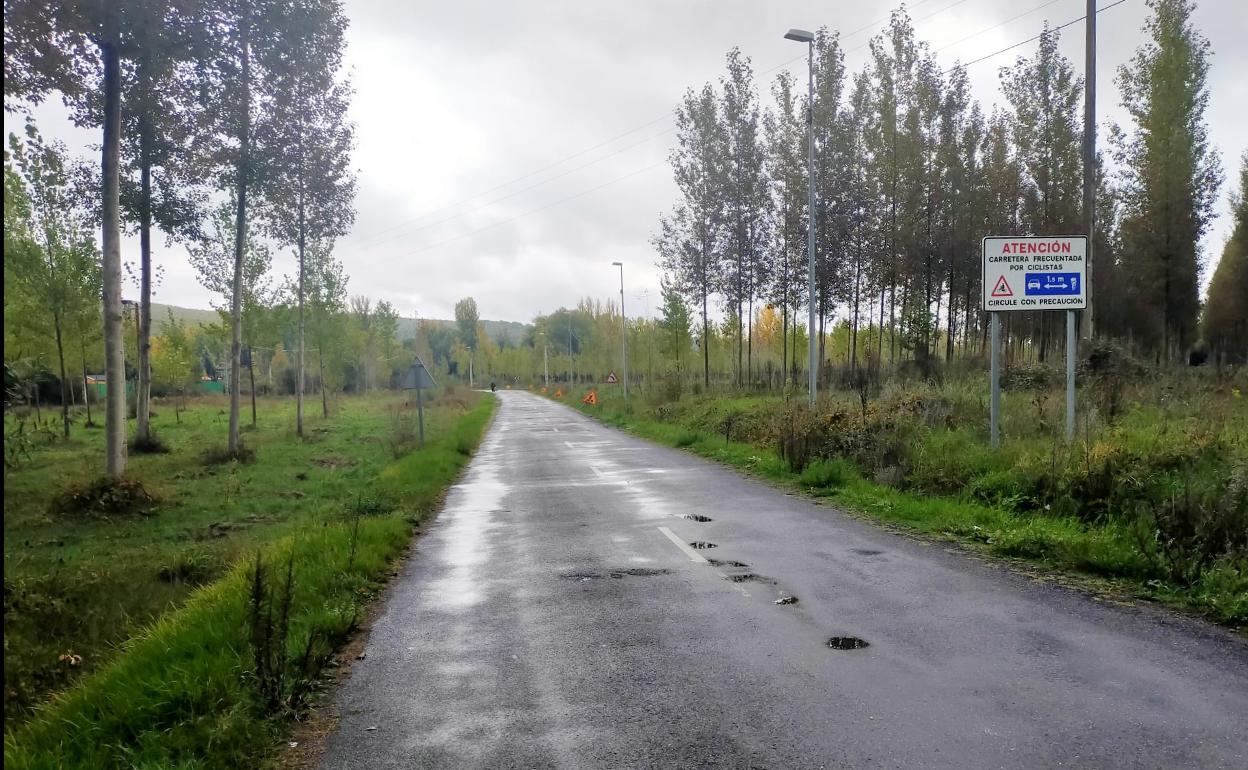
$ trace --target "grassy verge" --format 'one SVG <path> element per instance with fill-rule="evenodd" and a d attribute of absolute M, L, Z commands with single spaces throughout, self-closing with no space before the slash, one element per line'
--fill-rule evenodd
<path fill-rule="evenodd" d="M 1156 542 L 1162 536 L 1155 519 L 1131 518 L 1127 506 L 1108 492 L 1095 509 L 1089 503 L 1095 492 L 1085 478 L 1099 477 L 1054 454 L 1039 460 L 1028 456 L 1021 440 L 1006 445 L 1001 453 L 990 453 L 976 432 L 955 427 L 873 426 L 876 435 L 864 438 L 862 425 L 841 424 L 842 405 L 824 403 L 815 421 L 825 424 L 809 456 L 796 465 L 778 449 L 791 406 L 771 397 L 702 396 L 671 401 L 635 399 L 630 409 L 608 395 L 597 407 L 580 403 L 580 391 L 564 400 L 596 418 L 650 440 L 681 448 L 832 502 L 854 513 L 998 556 L 1020 559 L 1075 576 L 1085 583 L 1195 611 L 1232 628 L 1248 627 L 1248 557 L 1233 547 L 1190 570 L 1191 579 L 1179 580 L 1158 553 Z M 1125 480 L 1114 475 L 1104 484 L 1115 488 L 1138 482 L 1146 463 L 1182 465 L 1166 454 L 1172 442 L 1187 441 L 1181 449 L 1198 457 L 1183 473 L 1204 473 L 1214 479 L 1234 470 L 1237 459 L 1222 441 L 1244 427 L 1232 419 L 1226 434 L 1204 439 L 1207 445 L 1194 443 L 1173 422 L 1141 410 L 1108 431 L 1089 453 L 1115 453 L 1117 445 L 1148 444 L 1147 459 L 1121 465 Z M 905 410 L 906 396 L 879 411 Z M 1242 539 L 1243 531 L 1206 535 Z"/>
<path fill-rule="evenodd" d="M 145 623 L 132 621 L 113 652 L 105 634 L 89 631 L 101 662 L 75 684 L 39 706 L 23 724 L 6 724 L 5 763 L 8 767 L 178 768 L 253 767 L 263 760 L 321 678 L 321 668 L 357 622 L 362 607 L 374 597 L 418 521 L 431 511 L 478 444 L 495 404 L 493 397 L 450 393 L 428 412 L 427 445 L 394 459 L 395 398 L 344 402 L 338 415 L 316 425 L 318 438 L 300 443 L 289 436 L 284 418 L 274 417 L 275 430 L 251 437 L 259 456 L 254 465 L 232 466 L 203 478 L 177 477 L 173 467 L 204 467 L 197 461 L 176 466 L 181 444 L 172 429 L 163 434 L 175 450 L 135 469 L 164 501 L 154 516 L 136 521 L 88 522 L 94 537 L 109 539 L 99 547 L 75 540 L 71 575 L 107 566 L 107 576 L 96 583 L 100 601 L 122 604 L 122 609 L 100 608 L 101 613 L 123 612 L 127 602 L 143 608 Z M 196 587 L 163 581 L 158 565 L 189 548 L 208 548 L 218 569 Z M 6 552 L 6 678 L 16 645 L 10 645 L 9 585 L 38 579 L 38 551 L 11 573 Z M 28 519 L 6 485 L 6 551 L 13 532 L 66 524 Z M 181 595 L 159 595 L 155 604 L 119 594 L 163 584 L 183 588 Z M 244 522 L 257 511 L 270 510 L 275 520 L 231 528 L 230 522 Z M 182 534 L 224 529 L 229 536 L 211 535 L 193 547 Z M 48 645 L 28 644 L 29 649 L 49 655 L 67 642 L 58 638 Z M 268 579 L 262 585 L 255 579 L 257 560 Z"/>

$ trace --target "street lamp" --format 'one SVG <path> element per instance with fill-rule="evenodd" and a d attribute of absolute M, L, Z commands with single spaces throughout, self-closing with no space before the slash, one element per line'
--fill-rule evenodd
<path fill-rule="evenodd" d="M 623 263 L 617 261 L 612 263 L 613 266 L 618 266 L 620 274 L 620 286 L 622 338 L 622 363 L 624 391 L 624 399 L 627 403 L 628 395 L 627 345 L 627 333 L 626 318 L 624 306 L 624 296 Z"/>
<path fill-rule="evenodd" d="M 548 347 L 549 347 L 545 331 L 538 334 L 543 338 L 544 382 L 544 386 L 549 387 Z"/>
<path fill-rule="evenodd" d="M 811 406 L 815 406 L 817 393 L 817 371 L 815 335 L 816 321 L 815 277 L 815 231 L 816 217 L 813 112 L 813 51 L 814 35 L 809 31 L 798 29 L 791 29 L 784 35 L 785 39 L 808 44 L 808 101 L 807 108 L 808 140 L 808 291 L 809 316 L 808 339 L 808 384 L 809 402 Z"/>

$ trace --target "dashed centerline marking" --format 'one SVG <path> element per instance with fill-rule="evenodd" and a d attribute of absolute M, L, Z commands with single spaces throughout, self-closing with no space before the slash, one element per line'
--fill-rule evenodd
<path fill-rule="evenodd" d="M 698 563 L 708 563 L 708 560 L 696 552 L 677 536 L 668 527 L 658 527 L 658 530 L 670 540 L 684 553 L 688 556 L 691 561 Z"/>

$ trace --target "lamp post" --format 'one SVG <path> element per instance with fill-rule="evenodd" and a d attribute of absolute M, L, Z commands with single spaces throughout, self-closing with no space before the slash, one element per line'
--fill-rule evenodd
<path fill-rule="evenodd" d="M 549 378 L 548 355 L 549 344 L 545 332 L 540 332 L 543 342 L 543 352 L 544 374 L 544 386 L 549 387 Z"/>
<path fill-rule="evenodd" d="M 807 107 L 808 149 L 808 285 L 809 322 L 808 331 L 808 394 L 810 406 L 815 406 L 817 394 L 817 371 L 815 333 L 816 321 L 815 272 L 815 228 L 816 216 L 813 111 L 813 51 L 814 35 L 809 31 L 798 29 L 791 29 L 784 35 L 785 39 L 808 44 L 808 102 Z"/>
<path fill-rule="evenodd" d="M 624 399 L 627 403 L 628 395 L 627 343 L 627 330 L 624 303 L 623 262 L 616 261 L 611 265 L 619 267 L 620 279 L 620 286 L 622 338 L 621 348 L 622 352 L 622 363 L 624 392 Z"/>

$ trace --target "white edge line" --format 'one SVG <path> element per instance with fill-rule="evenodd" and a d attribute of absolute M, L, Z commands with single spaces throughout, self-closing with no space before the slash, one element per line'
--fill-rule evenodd
<path fill-rule="evenodd" d="M 670 540 L 692 561 L 698 563 L 709 563 L 708 560 L 699 554 L 677 536 L 667 527 L 658 527 L 658 530 Z"/>

